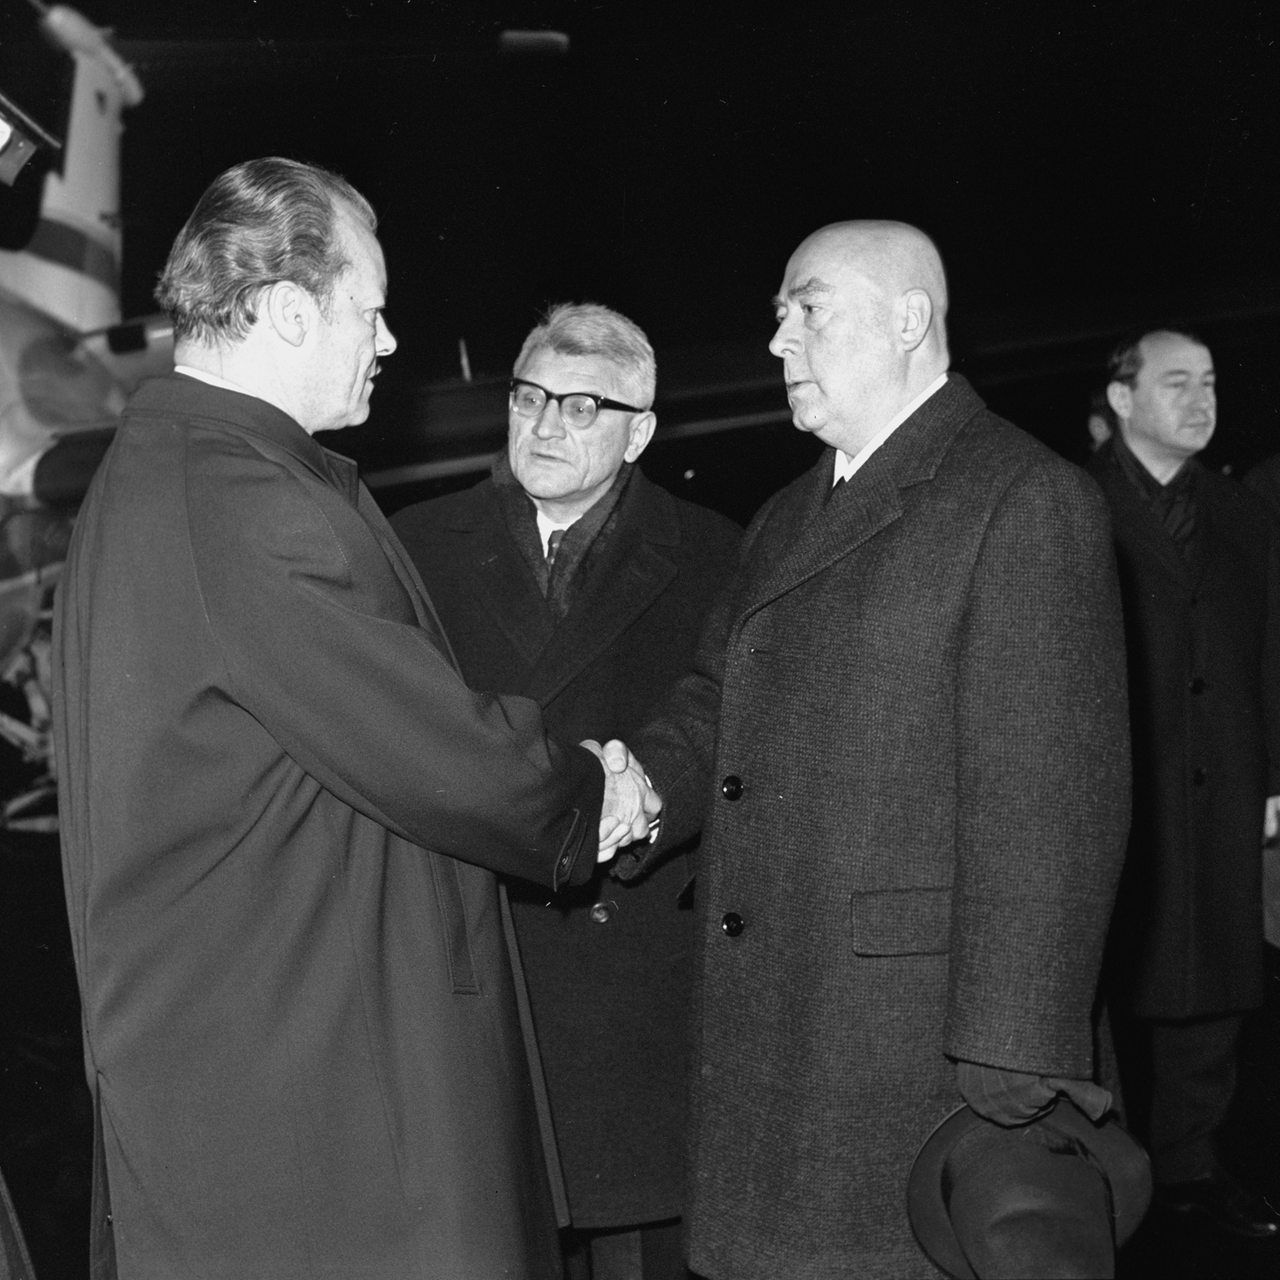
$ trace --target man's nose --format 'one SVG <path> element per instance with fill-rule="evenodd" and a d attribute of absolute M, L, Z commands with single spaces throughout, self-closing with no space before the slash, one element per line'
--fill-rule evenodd
<path fill-rule="evenodd" d="M 398 346 L 398 342 L 380 313 L 377 319 L 375 351 L 380 358 L 384 358 L 395 352 Z"/>
<path fill-rule="evenodd" d="M 769 350 L 776 356 L 782 358 L 795 352 L 798 346 L 798 323 L 793 322 L 785 316 L 778 324 L 774 335 L 769 344 Z"/>
<path fill-rule="evenodd" d="M 534 434 L 540 438 L 551 438 L 563 436 L 567 433 L 561 417 L 559 402 L 548 398 L 534 424 Z"/>
<path fill-rule="evenodd" d="M 1190 407 L 1194 410 L 1201 412 L 1213 412 L 1216 407 L 1216 401 L 1215 388 L 1209 384 L 1197 384 L 1191 389 L 1189 397 Z"/>

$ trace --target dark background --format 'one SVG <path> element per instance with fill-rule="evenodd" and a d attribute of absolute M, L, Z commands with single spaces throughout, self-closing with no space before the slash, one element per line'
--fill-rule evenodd
<path fill-rule="evenodd" d="M 849 217 L 897 217 L 920 225 L 937 239 L 950 272 L 953 357 L 995 407 L 1069 456 L 1084 457 L 1087 403 L 1114 338 L 1131 326 L 1171 322 L 1196 328 L 1213 347 L 1220 374 L 1220 428 L 1206 459 L 1237 472 L 1278 449 L 1280 259 L 1275 248 L 1280 171 L 1280 49 L 1274 3 L 842 0 L 769 6 L 605 0 L 580 4 L 485 0 L 78 0 L 87 17 L 109 27 L 146 86 L 147 100 L 127 115 L 123 157 L 124 313 L 142 314 L 172 238 L 210 178 L 233 162 L 271 152 L 312 160 L 343 172 L 376 204 L 391 277 L 389 320 L 402 344 L 379 381 L 371 422 L 332 441 L 359 459 L 385 506 L 468 480 L 505 430 L 502 379 L 536 313 L 551 300 L 592 298 L 623 310 L 645 327 L 658 351 L 660 430 L 644 464 L 659 480 L 742 518 L 812 456 L 813 442 L 791 428 L 776 362 L 768 353 L 772 297 L 794 244 L 822 223 Z M 19 978 L 0 985 L 0 1150 L 44 1280 L 84 1275 L 85 1117 L 75 997 L 54 837 L 6 838 L 0 869 L 0 971 Z M 1236 1166 L 1278 1197 L 1280 997 L 1251 1029 L 1233 1142 Z M 1276 1275 L 1273 1246 L 1217 1240 L 1153 1216 L 1121 1260 L 1129 1280 Z M 55 113 L 61 73 L 32 40 L 34 12 L 24 0 L 0 0 L 0 86 L 34 112 Z M 570 37 L 564 53 L 501 52 L 504 30 L 555 29 Z M 0 198 L 0 230 L 19 226 L 37 191 L 34 172 Z M 474 381 L 462 380 L 458 341 L 465 340 Z"/>
<path fill-rule="evenodd" d="M 360 460 L 389 506 L 415 493 L 418 482 L 497 446 L 504 426 L 502 377 L 539 309 L 552 300 L 592 298 L 626 311 L 647 330 L 658 352 L 660 431 L 649 469 L 740 516 L 812 454 L 789 427 L 776 362 L 767 352 L 771 298 L 794 244 L 823 222 L 864 215 L 918 223 L 938 240 L 951 277 L 953 357 L 996 407 L 1065 453 L 1082 456 L 1087 396 L 1115 336 L 1135 324 L 1170 321 L 1194 327 L 1212 344 L 1221 370 L 1221 427 L 1208 459 L 1241 470 L 1274 447 L 1280 262 L 1274 246 L 1280 171 L 1280 49 L 1273 3 L 1200 3 L 848 0 L 761 7 L 669 0 L 538 3 L 534 0 L 222 0 L 82 0 L 88 17 L 112 28 L 148 92 L 128 117 L 124 144 L 125 314 L 152 310 L 150 291 L 174 233 L 213 174 L 245 157 L 273 152 L 315 160 L 347 175 L 378 207 L 391 278 L 389 319 L 402 344 L 380 383 L 370 424 L 334 442 Z M 563 31 L 567 53 L 503 52 L 503 31 Z M 27 4 L 5 0 L 19 20 L 5 23 L 3 40 L 31 23 Z M 463 339 L 476 382 L 460 380 L 459 341 Z"/>

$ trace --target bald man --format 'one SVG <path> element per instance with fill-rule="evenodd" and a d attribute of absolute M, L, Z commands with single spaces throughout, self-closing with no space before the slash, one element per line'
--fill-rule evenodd
<path fill-rule="evenodd" d="M 1088 477 L 988 410 L 964 379 L 948 372 L 945 273 L 931 240 L 904 224 L 855 222 L 821 228 L 796 249 L 779 290 L 772 350 L 781 360 L 795 425 L 829 446 L 816 466 L 766 503 L 747 533 L 739 570 L 714 608 L 693 668 L 634 746 L 667 801 L 662 839 L 623 870 L 641 869 L 706 816 L 697 889 L 698 927 L 688 1233 L 690 1266 L 711 1280 L 893 1280 L 937 1275 L 909 1232 L 905 1186 L 914 1155 L 936 1124 L 965 1100 L 1001 1126 L 1026 1122 L 1065 1093 L 1096 1117 L 1110 1100 L 1092 1081 L 1091 1004 L 1127 826 L 1129 778 L 1123 638 L 1105 502 Z"/>

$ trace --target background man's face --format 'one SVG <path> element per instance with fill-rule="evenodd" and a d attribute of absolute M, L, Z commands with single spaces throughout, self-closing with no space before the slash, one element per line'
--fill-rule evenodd
<path fill-rule="evenodd" d="M 608 490 L 624 461 L 635 461 L 647 442 L 649 415 L 602 408 L 589 427 L 580 430 L 568 427 L 561 420 L 558 403 L 548 400 L 539 418 L 525 418 L 509 410 L 509 460 L 514 475 L 531 498 L 556 504 L 564 515 L 578 518 Z M 533 382 L 554 393 L 587 392 L 634 404 L 635 400 L 620 380 L 615 366 L 604 357 L 561 354 L 545 348 L 532 352 L 515 372 L 513 376 Z"/>
<path fill-rule="evenodd" d="M 1207 348 L 1185 336 L 1171 333 L 1156 333 L 1145 336 L 1140 345 L 1143 361 L 1133 387 L 1112 383 L 1113 405 L 1119 415 L 1125 441 L 1140 459 L 1178 465 L 1203 450 L 1212 436 L 1216 422 L 1215 378 L 1212 357 Z"/>

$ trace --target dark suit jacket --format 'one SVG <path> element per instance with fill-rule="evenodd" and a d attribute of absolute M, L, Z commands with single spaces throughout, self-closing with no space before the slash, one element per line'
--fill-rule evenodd
<path fill-rule="evenodd" d="M 1091 1073 L 1091 1003 L 1127 825 L 1129 788 L 1123 639 L 1105 503 L 1088 477 L 988 411 L 963 379 L 953 375 L 829 501 L 832 453 L 764 506 L 745 536 L 741 570 L 713 611 L 694 671 L 635 745 L 667 799 L 671 835 L 709 810 L 698 877 L 700 986 L 695 1021 L 689 1222 L 692 1268 L 716 1280 L 898 1279 L 936 1274 L 910 1236 L 904 1187 L 913 1158 L 932 1128 L 960 1101 L 947 1055 L 1021 1071 L 1082 1077 Z"/>
<path fill-rule="evenodd" d="M 1280 525 L 1280 453 L 1265 458 L 1254 466 L 1243 478 L 1244 484 L 1261 498 L 1274 522 Z"/>
<path fill-rule="evenodd" d="M 135 396 L 79 516 L 58 599 L 55 702 L 64 869 L 83 1010 L 87 1069 L 103 1135 L 106 1181 L 98 1186 L 99 1253 L 109 1254 L 108 1206 L 122 1277 L 241 1280 L 558 1277 L 558 1251 L 494 870 L 555 883 L 593 868 L 603 773 L 588 752 L 548 742 L 535 703 L 474 694 L 464 686 L 416 573 L 347 460 L 327 452 L 268 403 L 176 375 L 147 385 Z"/>
<path fill-rule="evenodd" d="M 567 615 L 557 623 L 508 528 L 493 482 L 397 512 L 391 522 L 420 570 L 460 659 L 463 674 L 474 687 L 524 694 L 540 702 L 549 729 L 562 740 L 626 738 L 651 714 L 662 693 L 686 668 L 711 599 L 732 573 L 741 529 L 713 512 L 677 499 L 634 471 L 607 528 L 600 534 Z M 557 898 L 512 886 L 513 906 L 575 1225 L 588 1228 L 658 1220 L 679 1215 L 685 1107 L 686 1011 L 692 940 L 692 909 L 680 895 L 691 873 L 684 853 L 630 886 L 604 876 Z"/>
<path fill-rule="evenodd" d="M 1191 559 L 1184 556 L 1119 467 L 1109 445 L 1098 456 L 1095 472 L 1111 505 L 1128 634 L 1135 786 L 1133 828 L 1112 945 L 1115 975 L 1133 1010 L 1146 1017 L 1183 1018 L 1248 1009 L 1262 1003 L 1263 968 L 1260 842 L 1266 796 L 1280 793 L 1280 610 L 1275 535 L 1261 502 L 1239 484 L 1195 464 L 1197 534 Z"/>

